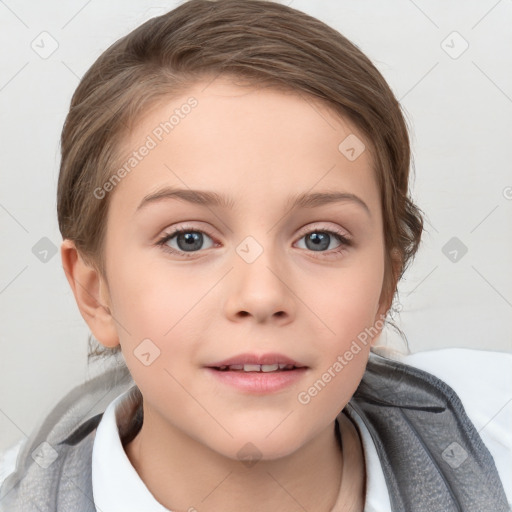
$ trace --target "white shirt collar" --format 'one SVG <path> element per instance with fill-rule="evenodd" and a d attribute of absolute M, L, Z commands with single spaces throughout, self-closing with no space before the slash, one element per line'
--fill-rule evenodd
<path fill-rule="evenodd" d="M 117 419 L 129 409 L 122 406 L 129 394 L 129 390 L 119 396 L 108 405 L 97 428 L 93 447 L 92 460 L 92 481 L 94 501 L 98 512 L 114 512 L 120 510 L 124 512 L 139 512 L 143 510 L 147 512 L 169 512 L 169 510 L 159 503 L 148 489 L 132 465 L 123 448 L 119 433 Z M 373 440 L 362 420 L 354 413 L 350 415 L 355 422 L 361 435 L 367 473 L 367 480 L 365 512 L 386 512 L 391 511 L 389 497 L 383 473 Z"/>
<path fill-rule="evenodd" d="M 161 505 L 150 492 L 132 465 L 122 445 L 116 420 L 116 410 L 119 415 L 123 409 L 119 406 L 128 396 L 129 390 L 119 396 L 108 405 L 97 428 L 92 453 L 92 482 L 94 502 L 98 512 L 115 512 L 121 510 L 125 512 L 169 512 L 169 510 Z"/>

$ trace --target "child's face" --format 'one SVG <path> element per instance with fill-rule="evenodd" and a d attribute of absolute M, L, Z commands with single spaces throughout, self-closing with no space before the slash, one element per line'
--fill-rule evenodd
<path fill-rule="evenodd" d="M 127 144 L 126 161 L 135 149 L 141 159 L 112 192 L 106 236 L 106 269 L 110 294 L 108 300 L 127 365 L 144 398 L 145 422 L 155 435 L 186 434 L 199 443 L 231 458 L 249 441 L 268 459 L 290 454 L 318 435 L 331 431 L 334 419 L 355 391 L 366 366 L 371 341 L 364 329 L 381 328 L 385 304 L 379 305 L 384 274 L 384 242 L 380 199 L 368 149 L 354 160 L 351 150 L 339 151 L 339 144 L 351 134 L 361 135 L 346 121 L 311 99 L 268 89 L 242 88 L 220 78 L 204 89 L 207 82 L 199 84 L 182 97 L 162 104 L 140 121 Z M 307 367 L 283 387 L 257 391 L 238 387 L 208 365 L 245 353 L 257 354 L 279 353 Z M 164 187 L 205 191 L 229 198 L 232 207 L 200 204 L 175 198 L 150 201 L 138 209 L 145 197 Z M 289 210 L 289 197 L 320 192 L 355 193 L 369 208 L 350 200 Z M 181 226 L 190 234 L 172 238 L 163 247 L 156 244 L 164 235 Z M 157 128 L 174 114 L 179 109 L 169 134 Z M 328 231 L 339 231 L 353 243 L 346 247 Z M 181 108 L 192 95 L 197 101 L 196 107 Z M 265 376 L 272 387 L 283 373 Z M 244 382 L 254 382 L 254 375 L 236 373 Z M 144 143 L 149 151 L 138 151 Z"/>

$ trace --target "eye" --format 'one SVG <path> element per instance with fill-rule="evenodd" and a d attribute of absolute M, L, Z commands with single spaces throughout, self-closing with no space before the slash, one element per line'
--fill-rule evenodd
<path fill-rule="evenodd" d="M 190 257 L 204 249 L 205 238 L 212 242 L 208 248 L 218 245 L 213 241 L 212 237 L 202 230 L 186 226 L 180 226 L 164 234 L 155 244 L 160 247 L 166 252 L 179 256 Z M 311 228 L 302 235 L 299 240 L 305 239 L 305 249 L 310 251 L 331 254 L 342 253 L 348 247 L 352 245 L 350 237 L 340 230 L 332 229 Z M 338 241 L 339 245 L 326 251 L 334 241 Z"/>
<path fill-rule="evenodd" d="M 203 247 L 205 235 L 207 239 L 213 240 L 210 236 L 202 230 L 190 228 L 185 226 L 181 226 L 164 235 L 162 238 L 157 241 L 157 245 L 162 247 L 164 251 L 182 256 L 189 257 L 189 253 L 194 253 L 199 251 Z"/>
<path fill-rule="evenodd" d="M 305 248 L 314 252 L 329 252 L 340 253 L 346 250 L 346 248 L 352 245 L 349 237 L 343 231 L 336 229 L 333 230 L 329 229 L 314 228 L 316 229 L 311 229 L 304 234 L 299 240 L 305 239 Z M 324 251 L 331 246 L 331 242 L 338 241 L 338 246 L 330 248 L 330 251 Z"/>

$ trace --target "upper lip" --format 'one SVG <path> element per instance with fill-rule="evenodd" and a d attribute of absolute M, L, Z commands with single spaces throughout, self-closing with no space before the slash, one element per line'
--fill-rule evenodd
<path fill-rule="evenodd" d="M 206 365 L 207 367 L 214 368 L 219 368 L 223 366 L 239 365 L 244 364 L 262 365 L 283 364 L 293 365 L 298 368 L 306 366 L 282 354 L 276 353 L 254 354 L 256 353 L 242 353 L 226 359 Z"/>

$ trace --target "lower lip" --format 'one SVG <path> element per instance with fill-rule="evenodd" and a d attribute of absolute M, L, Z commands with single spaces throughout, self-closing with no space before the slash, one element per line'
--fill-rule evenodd
<path fill-rule="evenodd" d="M 303 368 L 285 371 L 273 372 L 253 372 L 231 371 L 221 371 L 210 368 L 205 368 L 214 378 L 223 383 L 239 390 L 255 394 L 267 394 L 281 390 L 296 383 L 305 375 L 307 368 Z"/>

